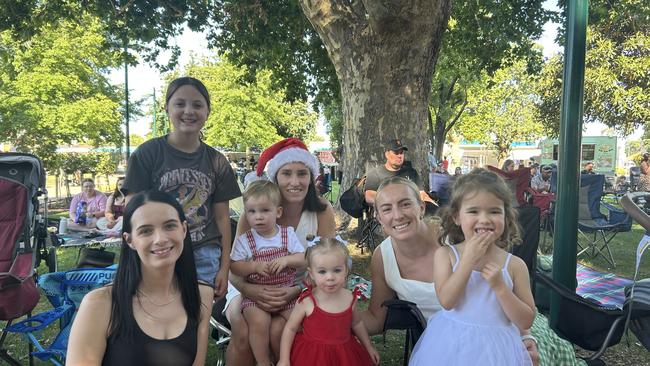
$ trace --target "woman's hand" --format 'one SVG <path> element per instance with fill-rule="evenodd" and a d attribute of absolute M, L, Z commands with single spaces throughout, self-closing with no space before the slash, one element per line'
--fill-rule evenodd
<path fill-rule="evenodd" d="M 277 312 L 288 303 L 297 297 L 299 293 L 299 289 L 296 287 L 283 287 L 261 286 L 255 286 L 245 295 L 252 300 L 263 310 L 270 312 Z"/>
<path fill-rule="evenodd" d="M 540 356 L 537 350 L 536 342 L 531 339 L 527 339 L 523 341 L 523 342 L 530 357 L 534 366 L 539 366 Z"/>
<path fill-rule="evenodd" d="M 277 366 L 290 366 L 290 362 L 289 361 L 284 359 L 280 359 L 276 365 Z"/>

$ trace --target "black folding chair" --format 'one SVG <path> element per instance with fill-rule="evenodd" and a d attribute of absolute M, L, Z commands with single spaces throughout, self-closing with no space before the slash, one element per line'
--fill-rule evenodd
<path fill-rule="evenodd" d="M 216 366 L 224 366 L 226 359 L 226 349 L 230 340 L 231 332 L 229 323 L 223 312 L 226 302 L 226 298 L 224 297 L 214 302 L 210 321 L 210 325 L 212 329 L 211 336 L 217 347 L 217 359 Z"/>
<path fill-rule="evenodd" d="M 403 365 L 407 366 L 409 361 L 410 355 L 415 345 L 426 327 L 427 322 L 420 310 L 418 309 L 416 304 L 412 302 L 396 299 L 386 301 L 381 305 L 388 308 L 383 330 L 384 334 L 388 330 L 406 330 L 403 358 Z"/>

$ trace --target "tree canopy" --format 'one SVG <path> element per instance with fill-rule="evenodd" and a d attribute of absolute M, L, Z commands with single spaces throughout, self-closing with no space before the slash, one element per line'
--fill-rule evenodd
<path fill-rule="evenodd" d="M 121 93 L 106 79 L 106 70 L 117 65 L 117 58 L 115 54 L 105 52 L 102 24 L 96 19 L 84 14 L 78 22 L 63 21 L 42 25 L 28 42 L 20 40 L 12 31 L 0 32 L 0 57 L 3 61 L 0 67 L 0 130 L 4 139 L 12 143 L 19 151 L 31 151 L 46 161 L 52 156 L 58 144 L 87 143 L 95 146 L 104 145 L 120 146 L 123 135 L 119 126 L 122 119 L 119 102 Z"/>
<path fill-rule="evenodd" d="M 504 159 L 510 151 L 512 143 L 520 141 L 529 141 L 541 138 L 543 129 L 539 117 L 539 111 L 537 106 L 539 99 L 534 92 L 534 78 L 527 73 L 525 61 L 518 61 L 509 67 L 500 69 L 495 72 L 494 76 L 490 77 L 485 73 L 482 82 L 476 84 L 470 89 L 466 113 L 461 117 L 459 128 L 466 140 L 479 142 L 495 150 L 499 160 Z"/>
<path fill-rule="evenodd" d="M 317 114 L 310 109 L 306 102 L 298 100 L 289 103 L 284 92 L 273 87 L 272 72 L 268 70 L 259 70 L 251 81 L 245 67 L 237 67 L 226 59 L 212 59 L 194 60 L 184 67 L 183 74 L 198 78 L 205 84 L 210 93 L 212 109 L 204 130 L 205 141 L 211 145 L 229 149 L 242 150 L 252 147 L 265 147 L 285 137 L 297 137 L 307 141 L 311 140 L 315 132 Z M 157 104 L 159 108 L 158 115 L 163 116 L 157 120 L 159 134 L 166 133 L 169 123 L 164 112 L 164 95 Z M 181 73 L 179 69 L 166 77 L 170 81 Z"/>
<path fill-rule="evenodd" d="M 650 118 L 650 6 L 647 1 L 625 0 L 614 2 L 598 0 L 590 3 L 590 8 L 585 69 L 584 122 L 589 123 L 598 121 L 614 129 L 623 135 L 629 135 L 638 127 L 644 125 Z M 559 54 L 547 61 L 543 70 L 539 90 L 543 103 L 540 107 L 547 134 L 556 135 L 559 127 L 560 105 L 562 87 L 563 55 Z"/>

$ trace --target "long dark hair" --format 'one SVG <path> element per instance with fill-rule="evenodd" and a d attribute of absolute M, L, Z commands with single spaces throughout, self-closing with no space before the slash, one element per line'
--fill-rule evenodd
<path fill-rule="evenodd" d="M 117 178 L 115 189 L 112 194 L 115 199 L 121 195 L 125 195 L 124 194 L 121 190 L 120 192 L 118 185 L 119 181 L 124 181 L 125 179 L 124 175 Z"/>
<path fill-rule="evenodd" d="M 137 289 L 142 280 L 141 261 L 136 251 L 130 248 L 123 236 L 118 268 L 113 282 L 112 295 L 111 318 L 109 330 L 109 338 L 114 339 L 123 337 L 127 342 L 133 340 L 137 325 L 133 313 L 133 299 L 136 294 Z M 188 325 L 198 325 L 200 318 L 201 302 L 189 229 L 184 240 L 182 253 L 175 264 L 174 274 L 181 296 L 182 302 L 188 317 Z M 181 222 L 185 222 L 186 218 L 181 205 L 171 196 L 166 193 L 154 190 L 137 193 L 126 206 L 123 218 L 123 233 L 132 233 L 131 217 L 137 209 L 149 202 L 157 202 L 171 205 L 177 212 Z"/>
<path fill-rule="evenodd" d="M 308 189 L 303 207 L 303 211 L 307 211 L 320 212 L 324 211 L 327 207 L 327 206 L 322 200 L 320 195 L 317 191 L 315 185 L 314 178 L 309 170 L 310 178 L 310 182 L 308 186 Z"/>

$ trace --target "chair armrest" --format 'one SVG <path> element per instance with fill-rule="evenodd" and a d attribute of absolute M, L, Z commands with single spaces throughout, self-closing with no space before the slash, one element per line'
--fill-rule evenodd
<path fill-rule="evenodd" d="M 5 329 L 9 332 L 18 333 L 29 333 L 40 330 L 48 326 L 55 321 L 56 321 L 67 315 L 75 309 L 71 304 L 65 304 L 49 311 L 41 313 L 14 324 L 13 324 Z"/>

